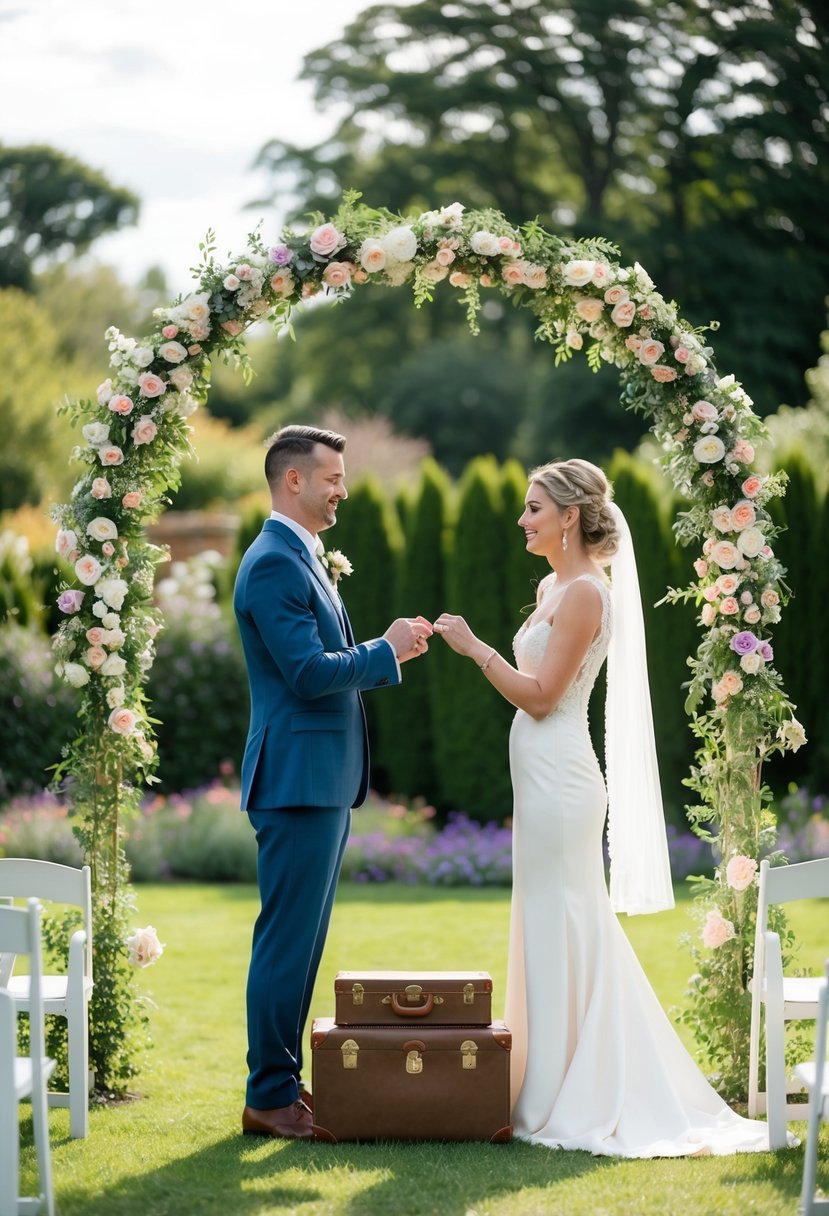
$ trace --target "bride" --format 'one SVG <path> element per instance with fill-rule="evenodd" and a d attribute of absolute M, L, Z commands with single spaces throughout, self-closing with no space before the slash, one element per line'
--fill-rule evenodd
<path fill-rule="evenodd" d="M 614 914 L 654 912 L 674 906 L 653 736 L 640 599 L 631 536 L 602 471 L 585 460 L 551 462 L 533 471 L 520 520 L 529 552 L 546 557 L 553 571 L 539 583 L 536 608 L 514 638 L 515 667 L 472 632 L 462 617 L 443 613 L 433 627 L 457 653 L 473 658 L 491 684 L 517 709 L 510 735 L 510 767 L 514 793 L 513 844 L 514 871 L 505 1019 L 513 1034 L 512 1097 L 515 1135 L 533 1143 L 619 1157 L 673 1156 L 768 1149 L 767 1124 L 738 1117 L 707 1083 L 663 1012 Z M 604 658 L 608 657 L 607 789 L 588 734 L 587 707 L 591 690 Z M 602 838 L 606 810 L 611 861 L 610 896 L 603 877 Z M 612 584 L 602 573 L 610 565 Z"/>

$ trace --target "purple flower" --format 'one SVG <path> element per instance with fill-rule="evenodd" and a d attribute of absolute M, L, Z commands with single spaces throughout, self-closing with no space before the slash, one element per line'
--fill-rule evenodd
<path fill-rule="evenodd" d="M 79 612 L 86 594 L 77 590 L 65 590 L 59 596 L 57 600 L 58 609 L 67 614 L 71 614 Z"/>
<path fill-rule="evenodd" d="M 757 648 L 757 651 L 765 662 L 772 662 L 774 655 L 773 649 L 770 643 L 766 641 L 759 641 Z"/>
<path fill-rule="evenodd" d="M 286 266 L 291 262 L 293 255 L 289 247 L 283 244 L 270 248 L 269 253 L 270 260 L 277 266 Z"/>
<path fill-rule="evenodd" d="M 760 644 L 758 638 L 750 631 L 742 631 L 731 637 L 730 646 L 738 655 L 745 655 L 754 652 Z"/>

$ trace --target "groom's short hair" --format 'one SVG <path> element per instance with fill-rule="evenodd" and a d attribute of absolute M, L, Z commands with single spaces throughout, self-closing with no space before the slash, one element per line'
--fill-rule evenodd
<path fill-rule="evenodd" d="M 342 453 L 346 445 L 345 437 L 332 431 L 305 425 L 293 424 L 282 428 L 267 440 L 268 449 L 265 459 L 265 476 L 271 488 L 280 482 L 288 468 L 298 464 L 307 468 L 315 446 L 321 444 Z"/>

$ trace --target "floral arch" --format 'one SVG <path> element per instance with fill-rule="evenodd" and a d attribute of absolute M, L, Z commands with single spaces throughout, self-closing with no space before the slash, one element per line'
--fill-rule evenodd
<path fill-rule="evenodd" d="M 583 350 L 592 369 L 609 362 L 620 370 L 622 407 L 642 412 L 662 446 L 669 476 L 691 503 L 674 524 L 680 542 L 702 542 L 694 583 L 665 597 L 695 601 L 703 634 L 695 656 L 686 706 L 700 745 L 687 783 L 700 799 L 690 813 L 700 833 L 718 844 L 721 860 L 713 880 L 700 883 L 699 896 L 706 914 L 685 1019 L 692 1024 L 729 1097 L 745 1088 L 748 1032 L 746 1002 L 738 1000 L 751 973 L 757 860 L 773 849 L 774 827 L 760 779 L 760 761 L 774 751 L 797 747 L 805 740 L 775 666 L 771 633 L 786 597 L 782 569 L 772 547 L 777 533 L 765 505 L 783 489 L 781 477 L 753 473 L 754 442 L 764 434 L 750 399 L 732 375 L 719 376 L 704 330 L 692 328 L 660 294 L 641 265 L 622 266 L 615 248 L 602 239 L 568 240 L 549 234 L 535 221 L 516 227 L 497 211 L 467 210 L 459 203 L 406 219 L 362 205 L 352 192 L 329 222 L 319 215 L 306 234 L 289 234 L 270 248 L 253 232 L 242 255 L 220 265 L 211 233 L 202 245 L 195 289 L 156 314 L 154 332 L 138 340 L 109 329 L 110 375 L 97 389 L 97 400 L 69 404 L 83 439 L 73 454 L 83 467 L 69 502 L 55 509 L 58 552 L 74 566 L 75 578 L 58 599 L 65 616 L 55 641 L 58 674 L 81 691 L 80 731 L 58 768 L 58 779 L 69 777 L 77 833 L 93 870 L 99 928 L 96 991 L 114 1028 L 95 1059 L 100 1084 L 117 1090 L 134 1070 L 126 1043 L 137 1008 L 123 944 L 131 905 L 121 836 L 157 761 L 144 685 L 161 619 L 152 601 L 154 570 L 165 554 L 146 540 L 145 526 L 160 515 L 189 447 L 187 419 L 208 396 L 210 359 L 220 355 L 245 363 L 244 331 L 266 317 L 279 329 L 289 328 L 294 305 L 321 292 L 341 298 L 375 284 L 413 287 L 415 306 L 423 306 L 441 281 L 462 295 L 471 332 L 476 332 L 482 292 L 497 292 L 536 314 L 538 338 L 554 345 L 556 364 Z"/>

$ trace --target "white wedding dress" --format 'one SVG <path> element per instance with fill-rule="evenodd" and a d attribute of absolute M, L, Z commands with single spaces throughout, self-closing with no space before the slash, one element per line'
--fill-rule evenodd
<path fill-rule="evenodd" d="M 605 883 L 602 842 L 607 799 L 603 777 L 588 734 L 588 698 L 607 651 L 611 625 L 609 587 L 598 577 L 584 574 L 602 597 L 602 623 L 577 676 L 553 713 L 540 722 L 518 709 L 510 734 L 510 763 L 514 793 L 512 906 L 505 1021 L 513 1033 L 512 1070 L 514 1135 L 531 1143 L 621 1157 L 667 1157 L 768 1149 L 767 1124 L 738 1117 L 711 1088 L 680 1041 L 649 984 L 611 906 Z M 514 638 L 518 669 L 533 673 L 541 663 L 551 626 L 540 618 L 556 581 L 554 574 L 541 583 L 539 607 Z"/>

